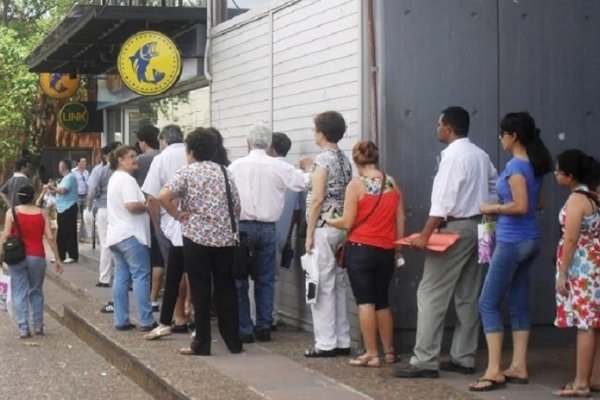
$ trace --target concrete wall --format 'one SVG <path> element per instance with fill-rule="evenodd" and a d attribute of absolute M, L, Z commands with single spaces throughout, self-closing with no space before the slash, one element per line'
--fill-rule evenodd
<path fill-rule="evenodd" d="M 294 164 L 302 153 L 316 154 L 319 150 L 314 143 L 311 120 L 315 114 L 330 109 L 341 111 L 348 122 L 348 132 L 339 145 L 345 150 L 349 150 L 359 136 L 360 116 L 360 0 L 279 0 L 262 7 L 258 7 L 213 28 L 211 35 L 211 123 L 221 131 L 232 160 L 247 154 L 246 134 L 256 120 L 270 121 L 274 130 L 284 132 L 292 139 L 293 145 L 288 158 Z M 304 278 L 297 259 L 295 265 L 289 270 L 280 269 L 281 289 L 281 311 L 287 321 L 308 329 L 312 326 L 311 315 L 304 302 Z M 304 230 L 302 226 L 297 233 L 297 255 L 304 252 Z M 358 337 L 355 306 L 350 298 L 354 336 Z"/>

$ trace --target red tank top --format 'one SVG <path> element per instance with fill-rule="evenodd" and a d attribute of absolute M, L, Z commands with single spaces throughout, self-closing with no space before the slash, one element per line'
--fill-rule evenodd
<path fill-rule="evenodd" d="M 393 186 L 389 178 L 386 178 L 385 190 L 377 207 L 369 217 L 369 214 L 377 202 L 381 189 L 381 178 L 360 177 L 367 189 L 367 192 L 358 204 L 356 217 L 348 240 L 351 242 L 369 245 L 386 249 L 393 249 L 395 246 L 397 222 L 396 218 L 399 199 L 399 193 Z M 358 227 L 354 227 L 359 223 L 361 223 Z M 368 216 L 368 220 L 364 220 Z"/>
<path fill-rule="evenodd" d="M 41 212 L 37 214 L 28 214 L 22 213 L 17 210 L 17 216 L 21 232 L 21 237 L 25 245 L 25 253 L 30 256 L 45 257 L 43 241 L 43 237 L 45 225 L 45 220 L 43 215 Z M 15 236 L 19 236 L 15 222 L 13 223 L 11 235 Z"/>

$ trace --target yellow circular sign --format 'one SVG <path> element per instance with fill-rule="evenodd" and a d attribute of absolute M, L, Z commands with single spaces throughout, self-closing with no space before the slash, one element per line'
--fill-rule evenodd
<path fill-rule="evenodd" d="M 49 97 L 56 99 L 64 99 L 73 96 L 78 90 L 80 83 L 80 77 L 70 78 L 70 74 L 66 73 L 41 73 L 39 77 L 39 83 L 42 90 Z"/>
<path fill-rule="evenodd" d="M 130 37 L 123 45 L 119 54 L 117 64 L 119 73 L 124 84 L 135 93 L 142 95 L 155 95 L 165 92 L 177 82 L 181 73 L 181 58 L 175 43 L 169 38 L 161 33 L 153 31 L 142 31 Z"/>

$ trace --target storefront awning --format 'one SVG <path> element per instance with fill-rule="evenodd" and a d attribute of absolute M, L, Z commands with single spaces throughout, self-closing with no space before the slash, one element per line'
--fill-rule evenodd
<path fill-rule="evenodd" d="M 198 24 L 206 25 L 206 9 L 195 7 L 152 7 L 130 6 L 103 6 L 84 5 L 73 7 L 65 18 L 25 60 L 30 72 L 53 72 L 96 75 L 115 72 L 117 56 L 122 45 L 129 36 L 144 29 L 158 31 L 173 39 L 185 53 L 186 50 L 194 54 L 181 54 L 190 57 L 202 57 L 204 49 L 187 45 L 189 35 L 182 35 Z M 178 41 L 179 36 L 186 37 Z"/>

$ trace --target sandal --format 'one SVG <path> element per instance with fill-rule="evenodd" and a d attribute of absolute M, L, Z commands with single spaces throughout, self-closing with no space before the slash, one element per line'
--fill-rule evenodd
<path fill-rule="evenodd" d="M 378 356 L 372 356 L 365 354 L 349 361 L 349 365 L 354 366 L 364 367 L 377 368 L 381 367 L 381 364 Z"/>
<path fill-rule="evenodd" d="M 469 391 L 476 392 L 482 392 L 493 391 L 499 389 L 506 388 L 506 382 L 502 381 L 497 381 L 490 379 L 484 378 L 480 378 L 473 384 L 469 386 Z M 489 385 L 483 386 L 475 386 L 480 383 L 489 383 Z"/>
<path fill-rule="evenodd" d="M 392 351 L 385 352 L 384 357 L 384 362 L 387 364 L 394 364 L 400 361 L 400 357 L 397 356 L 394 350 L 390 350 Z"/>
<path fill-rule="evenodd" d="M 569 398 L 588 398 L 592 397 L 592 395 L 589 387 L 575 387 L 573 381 L 563 386 L 560 390 L 553 392 L 553 396 L 554 395 L 558 397 Z"/>

